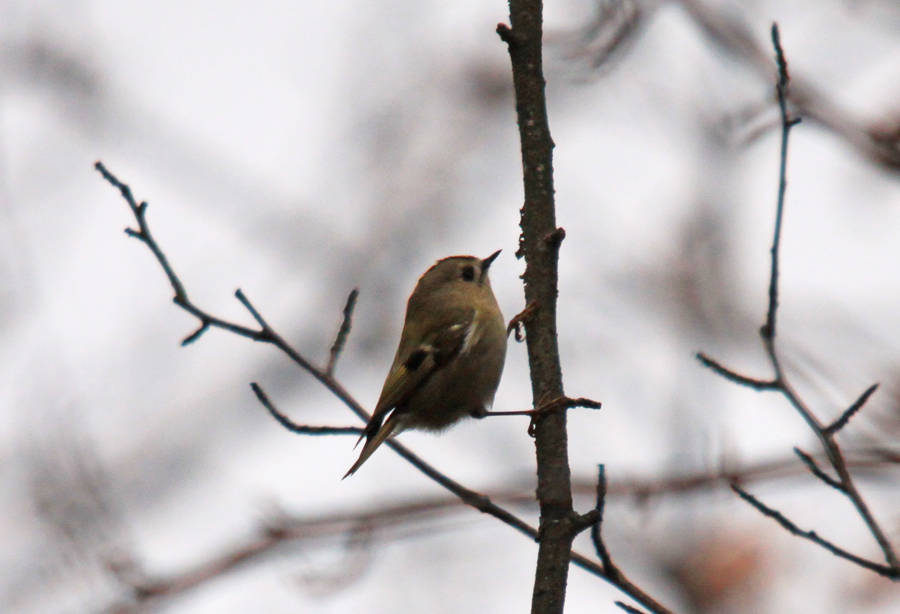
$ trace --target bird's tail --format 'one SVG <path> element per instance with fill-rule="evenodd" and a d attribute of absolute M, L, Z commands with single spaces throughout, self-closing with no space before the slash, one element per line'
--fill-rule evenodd
<path fill-rule="evenodd" d="M 400 421 L 394 411 L 387 420 L 376 433 L 367 439 L 358 459 L 342 479 L 345 479 L 355 473 L 359 468 L 374 452 L 381 444 L 394 434 L 399 431 Z"/>

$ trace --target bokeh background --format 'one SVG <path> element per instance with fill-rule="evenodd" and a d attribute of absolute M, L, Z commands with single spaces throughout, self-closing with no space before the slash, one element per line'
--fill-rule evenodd
<path fill-rule="evenodd" d="M 340 402 L 273 349 L 215 329 L 186 349 L 178 345 L 197 323 L 171 303 L 171 289 L 146 247 L 121 232 L 134 221 L 124 201 L 91 167 L 99 158 L 149 204 L 150 226 L 196 303 L 218 316 L 253 324 L 232 293 L 240 287 L 280 333 L 311 360 L 324 365 L 347 292 L 360 288 L 353 330 L 336 373 L 363 405 L 373 406 L 396 346 L 406 297 L 423 271 L 439 257 L 504 251 L 491 270 L 495 292 L 508 319 L 524 307 L 516 250 L 522 190 L 508 56 L 493 28 L 509 17 L 503 0 L 360 2 L 69 0 L 0 1 L 0 484 L 0 611 L 17 613 L 520 612 L 529 607 L 537 546 L 508 527 L 459 505 L 386 448 L 350 480 L 340 479 L 355 458 L 353 437 L 301 437 L 282 430 L 257 402 L 247 384 L 258 381 L 282 410 L 305 424 L 354 425 L 356 419 Z M 896 451 L 900 425 L 900 177 L 895 144 L 900 117 L 900 8 L 891 0 L 700 1 L 564 0 L 546 3 L 546 74 L 555 154 L 558 221 L 567 231 L 560 262 L 560 343 L 567 393 L 602 400 L 604 409 L 570 411 L 571 460 L 582 512 L 590 507 L 597 463 L 604 463 L 611 483 L 605 532 L 614 557 L 636 582 L 678 612 L 896 612 L 899 588 L 788 534 L 735 498 L 723 480 L 676 480 L 735 471 L 766 502 L 852 551 L 877 559 L 878 549 L 849 504 L 806 473 L 790 449 L 818 450 L 814 438 L 783 399 L 739 388 L 702 369 L 693 356 L 700 349 L 751 375 L 770 374 L 756 331 L 764 319 L 779 145 L 768 27 L 778 20 L 804 122 L 792 134 L 783 247 L 779 343 L 790 375 L 823 420 L 836 416 L 874 381 L 883 385 L 840 440 L 856 461 L 868 450 Z M 534 456 L 524 417 L 466 422 L 439 438 L 409 432 L 401 440 L 456 480 L 502 499 L 533 523 Z M 898 543 L 898 471 L 880 462 L 855 469 L 867 500 Z M 567 612 L 615 612 L 622 595 L 575 567 L 571 572 Z M 496 409 L 526 409 L 531 402 L 524 345 L 511 343 Z M 267 543 L 265 527 L 288 522 L 305 538 Z"/>

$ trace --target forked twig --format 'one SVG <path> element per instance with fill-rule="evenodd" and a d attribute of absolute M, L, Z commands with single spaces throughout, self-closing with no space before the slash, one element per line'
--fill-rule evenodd
<path fill-rule="evenodd" d="M 778 191 L 774 235 L 771 250 L 771 265 L 768 294 L 769 298 L 765 321 L 760 331 L 766 353 L 774 372 L 773 379 L 758 379 L 742 375 L 701 354 L 697 357 L 704 365 L 730 381 L 758 390 L 774 390 L 783 395 L 797 411 L 821 442 L 826 457 L 837 477 L 832 477 L 822 470 L 810 455 L 795 448 L 796 453 L 811 472 L 824 483 L 845 495 L 852 503 L 882 550 L 886 565 L 873 562 L 848 552 L 821 538 L 814 532 L 801 530 L 779 512 L 766 506 L 750 494 L 734 485 L 734 490 L 744 499 L 792 533 L 814 542 L 836 555 L 894 580 L 900 579 L 900 564 L 893 546 L 856 487 L 835 436 L 864 405 L 877 388 L 877 384 L 870 387 L 830 425 L 823 424 L 791 385 L 782 367 L 776 344 L 776 321 L 778 306 L 779 256 L 786 187 L 788 143 L 790 130 L 800 122 L 799 118 L 791 117 L 788 108 L 789 73 L 781 44 L 777 24 L 773 24 L 771 32 L 778 70 L 776 90 L 781 119 L 781 143 Z"/>

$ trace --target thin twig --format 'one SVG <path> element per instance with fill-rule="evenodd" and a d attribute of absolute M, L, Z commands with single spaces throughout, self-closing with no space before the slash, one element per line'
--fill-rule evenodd
<path fill-rule="evenodd" d="M 602 405 L 599 402 L 584 398 L 573 399 L 565 396 L 561 396 L 546 403 L 535 409 L 530 412 L 531 420 L 527 431 L 529 436 L 534 437 L 540 421 L 545 419 L 556 412 L 565 411 L 572 408 L 579 407 L 594 409 L 600 409 Z"/>
<path fill-rule="evenodd" d="M 857 487 L 851 475 L 842 451 L 835 439 L 835 433 L 826 431 L 826 427 L 818 420 L 790 385 L 786 378 L 782 375 L 782 383 L 781 392 L 799 412 L 822 443 L 827 458 L 838 477 L 839 490 L 845 494 L 857 511 L 881 549 L 887 563 L 891 567 L 896 570 L 898 579 L 900 579 L 900 564 L 893 546 L 886 534 L 872 513 Z M 770 359 L 775 360 L 774 344 L 770 344 Z"/>
<path fill-rule="evenodd" d="M 591 538 L 596 551 L 605 571 L 609 572 L 609 570 L 614 568 L 610 555 L 602 538 L 602 525 L 604 518 L 605 502 L 607 491 L 607 482 L 605 472 L 605 467 L 602 463 L 598 468 L 598 478 L 596 492 L 597 496 L 595 508 L 598 514 L 597 520 L 591 530 Z"/>
<path fill-rule="evenodd" d="M 837 556 L 850 561 L 860 566 L 875 572 L 884 577 L 895 580 L 900 578 L 900 571 L 893 567 L 877 563 L 853 554 L 820 537 L 815 531 L 804 531 L 786 517 L 780 512 L 767 506 L 753 496 L 736 485 L 732 485 L 732 489 L 742 498 L 766 516 L 774 519 L 785 529 L 791 533 L 817 544 Z"/>
<path fill-rule="evenodd" d="M 293 422 L 284 414 L 277 409 L 259 385 L 254 382 L 250 386 L 260 402 L 279 423 L 285 428 L 290 431 L 298 434 L 315 435 L 341 435 L 345 434 L 356 435 L 362 435 L 363 429 L 359 427 L 341 427 L 300 425 Z"/>
<path fill-rule="evenodd" d="M 94 167 L 100 172 L 104 179 L 120 191 L 121 195 L 128 204 L 139 226 L 139 230 L 126 229 L 127 234 L 144 242 L 155 256 L 163 269 L 175 293 L 176 300 L 187 300 L 187 294 L 182 284 L 170 266 L 167 259 L 158 246 L 152 236 L 146 221 L 146 211 L 149 205 L 145 202 L 137 203 L 128 185 L 121 182 L 105 168 L 101 161 L 97 161 Z"/>
<path fill-rule="evenodd" d="M 786 177 L 788 146 L 790 129 L 799 122 L 800 118 L 793 119 L 789 117 L 787 105 L 789 80 L 787 64 L 780 42 L 780 38 L 777 24 L 773 24 L 771 31 L 772 40 L 775 49 L 778 74 L 776 89 L 782 124 L 780 166 L 775 228 L 771 250 L 771 269 L 769 287 L 769 302 L 765 324 L 761 330 L 762 336 L 767 339 L 774 339 L 776 332 L 776 320 L 778 301 L 779 251 L 787 181 Z"/>
<path fill-rule="evenodd" d="M 655 614 L 672 614 L 669 610 L 660 604 L 627 578 L 624 574 L 614 563 L 602 536 L 602 526 L 604 518 L 605 502 L 607 491 L 607 483 L 604 464 L 599 464 L 598 468 L 597 497 L 595 507 L 595 521 L 591 527 L 591 538 L 597 554 L 601 561 L 603 572 L 612 584 L 618 587 L 624 592 L 646 607 Z"/>
<path fill-rule="evenodd" d="M 726 379 L 735 383 L 752 388 L 758 391 L 777 389 L 779 384 L 776 380 L 763 380 L 742 375 L 724 366 L 720 363 L 701 352 L 698 352 L 695 357 L 705 366 Z"/>
<path fill-rule="evenodd" d="M 476 417 L 481 418 L 503 416 L 530 416 L 533 418 L 546 413 L 565 410 L 575 408 L 601 409 L 603 403 L 585 398 L 571 398 L 564 396 L 548 402 L 535 409 L 527 410 L 499 411 L 492 411 Z"/>
<path fill-rule="evenodd" d="M 238 289 L 234 292 L 236 297 L 248 311 L 257 322 L 264 333 L 271 333 L 272 329 L 258 311 L 251 303 L 241 289 Z"/>
<path fill-rule="evenodd" d="M 354 288 L 348 296 L 343 312 L 343 318 L 339 329 L 333 344 L 330 350 L 330 356 L 326 371 L 329 375 L 333 375 L 336 367 L 337 362 L 349 336 L 352 324 L 352 316 L 359 293 L 358 288 Z"/>
<path fill-rule="evenodd" d="M 846 410 L 842 414 L 838 419 L 824 429 L 826 433 L 830 435 L 836 433 L 846 426 L 851 418 L 859 411 L 868 400 L 871 395 L 876 391 L 879 385 L 876 383 L 871 386 Z"/>
<path fill-rule="evenodd" d="M 600 409 L 602 408 L 602 402 L 596 401 L 582 397 L 576 398 L 570 398 L 566 397 L 564 403 L 565 409 L 575 408 Z"/>
<path fill-rule="evenodd" d="M 796 447 L 794 449 L 795 453 L 813 474 L 829 486 L 835 488 L 843 493 L 844 489 L 842 484 L 824 472 L 810 455 Z"/>

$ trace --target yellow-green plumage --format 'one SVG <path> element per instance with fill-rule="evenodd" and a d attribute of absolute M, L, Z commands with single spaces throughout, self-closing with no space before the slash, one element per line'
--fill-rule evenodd
<path fill-rule="evenodd" d="M 440 431 L 468 416 L 483 416 L 492 403 L 502 373 L 506 351 L 506 332 L 505 323 L 490 285 L 487 270 L 500 251 L 482 260 L 471 256 L 455 256 L 438 261 L 420 279 L 408 302 L 405 322 L 397 352 L 372 417 L 364 431 L 365 444 L 359 458 L 344 477 L 352 475 L 386 439 L 406 429 Z"/>

